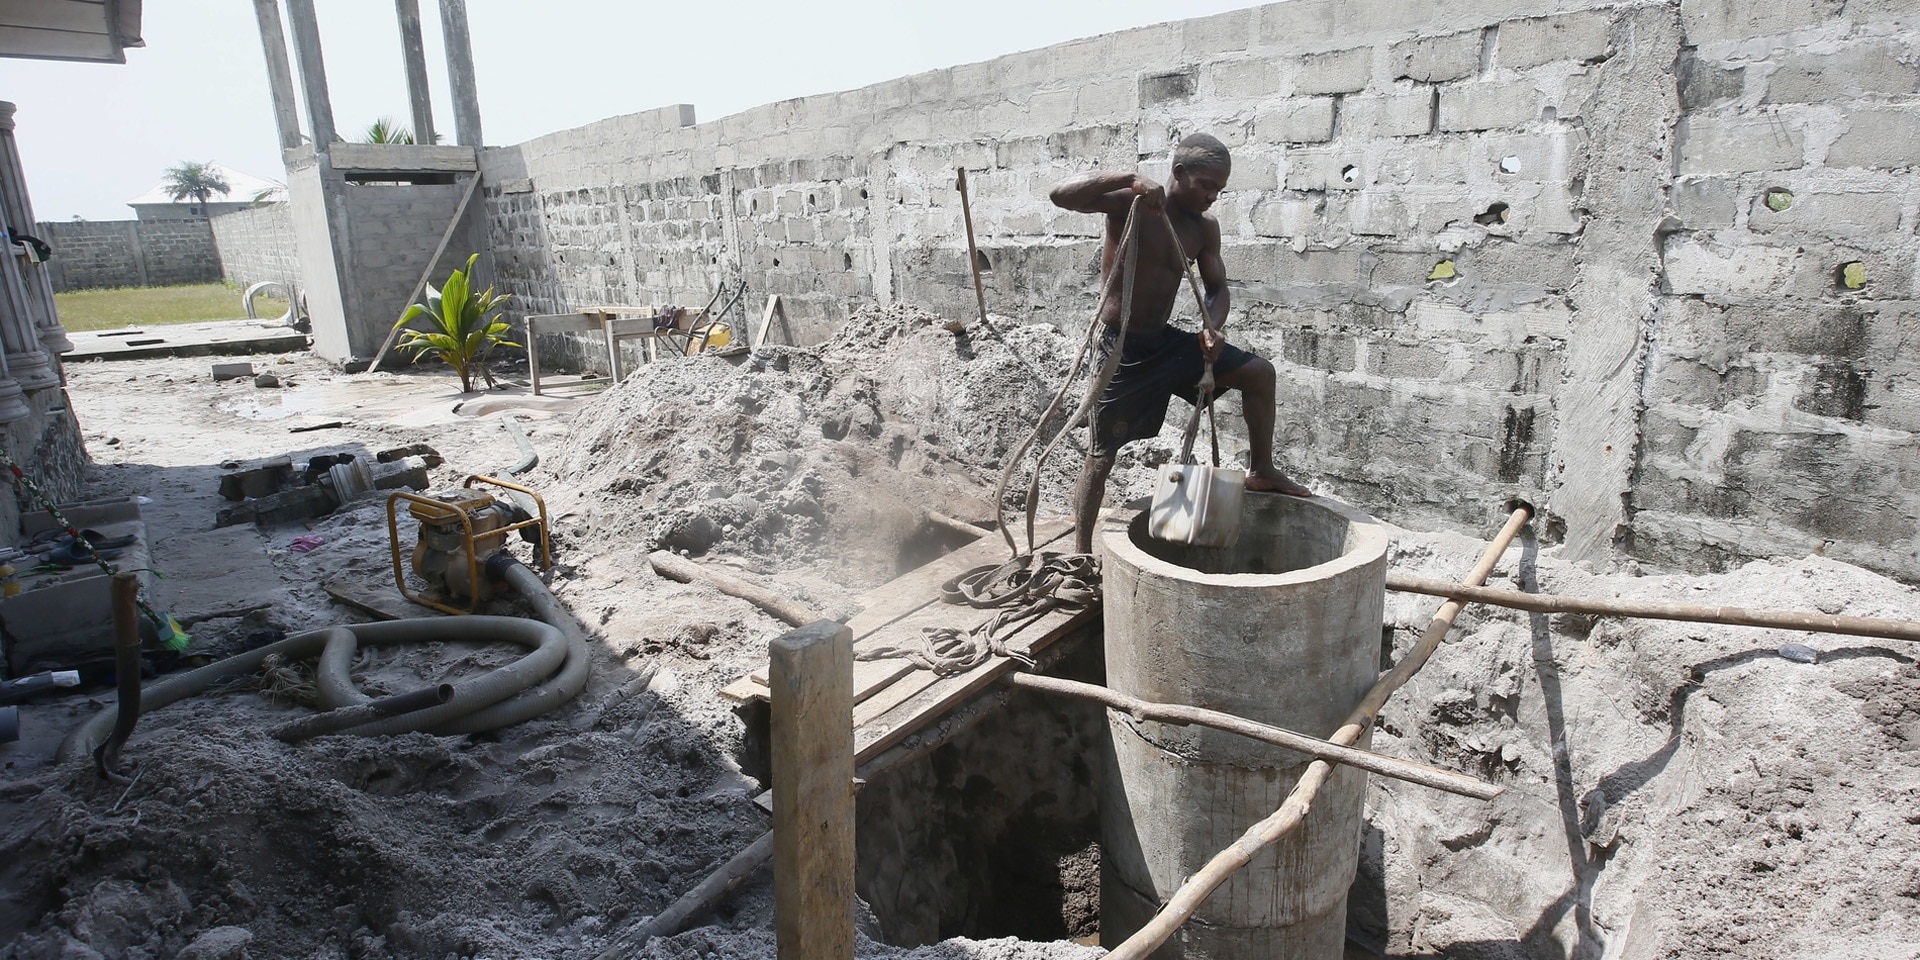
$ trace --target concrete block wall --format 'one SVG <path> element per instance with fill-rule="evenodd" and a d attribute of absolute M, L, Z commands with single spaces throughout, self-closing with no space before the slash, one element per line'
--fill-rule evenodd
<path fill-rule="evenodd" d="M 1754 3 L 1708 0 L 1297 0 L 1087 39 L 696 123 L 685 106 L 620 117 L 483 153 L 489 241 L 500 282 L 543 313 L 599 302 L 703 304 L 718 279 L 746 278 L 756 298 L 781 293 L 805 340 L 819 340 L 861 302 L 905 300 L 957 317 L 974 312 L 954 168 L 967 168 L 990 310 L 1077 330 L 1094 309 L 1100 222 L 1048 204 L 1051 186 L 1083 170 L 1138 167 L 1164 178 L 1172 144 L 1195 129 L 1217 134 L 1234 150 L 1234 174 L 1217 207 L 1234 298 L 1233 335 L 1279 368 L 1282 461 L 1323 489 L 1397 522 L 1483 532 L 1513 495 L 1542 506 L 1551 535 L 1595 559 L 1618 549 L 1694 569 L 1847 540 L 1846 558 L 1901 577 L 1920 578 L 1920 494 L 1903 494 L 1912 387 L 1894 347 L 1912 326 L 1915 242 L 1915 23 L 1899 4 Z M 1842 264 L 1859 261 L 1869 279 L 1860 291 L 1840 288 Z M 1792 190 L 1795 203 L 1775 212 L 1760 197 L 1771 187 Z"/>
<path fill-rule="evenodd" d="M 1686 113 L 1677 128 L 1674 210 L 1659 237 L 1665 295 L 1653 320 L 1641 449 L 1631 497 L 1630 549 L 1665 564 L 1719 566 L 1757 555 L 1822 553 L 1912 579 L 1920 576 L 1920 443 L 1920 359 L 1908 345 L 1920 325 L 1920 286 L 1915 276 L 1920 189 L 1912 176 L 1920 158 L 1920 9 L 1911 5 L 1798 2 L 1757 5 L 1688 0 L 1680 4 L 1687 42 L 1677 82 Z M 1846 265 L 1857 263 L 1862 285 L 1849 283 Z"/>
<path fill-rule="evenodd" d="M 220 258 L 208 220 L 202 219 L 46 222 L 35 224 L 36 234 L 54 248 L 51 279 L 57 291 L 126 286 L 161 286 L 221 280 Z"/>
<path fill-rule="evenodd" d="M 347 183 L 344 195 L 345 237 L 335 235 L 349 280 L 346 313 L 354 356 L 372 357 L 404 311 L 467 186 L 462 184 Z M 468 233 L 457 229 L 427 282 L 438 289 L 453 269 L 463 269 L 475 246 Z M 491 281 L 481 275 L 481 290 Z"/>
<path fill-rule="evenodd" d="M 299 261 L 290 206 L 284 202 L 257 206 L 234 212 L 213 216 L 210 220 L 224 280 L 242 288 L 256 282 L 271 281 L 298 286 L 300 277 Z"/>

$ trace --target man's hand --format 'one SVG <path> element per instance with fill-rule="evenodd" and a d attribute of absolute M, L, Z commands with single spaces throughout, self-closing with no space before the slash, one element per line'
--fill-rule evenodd
<path fill-rule="evenodd" d="M 1149 211 L 1158 211 L 1164 208 L 1166 196 L 1165 188 L 1161 185 L 1143 175 L 1135 174 L 1131 190 L 1142 197 L 1143 204 Z"/>
<path fill-rule="evenodd" d="M 1215 330 L 1203 323 L 1198 334 L 1205 359 L 1210 364 L 1216 362 L 1221 354 L 1227 342 L 1223 332 Z"/>

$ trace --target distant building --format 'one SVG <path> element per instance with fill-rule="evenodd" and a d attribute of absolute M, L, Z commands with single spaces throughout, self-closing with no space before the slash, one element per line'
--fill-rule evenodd
<path fill-rule="evenodd" d="M 259 178 L 214 162 L 211 167 L 227 182 L 229 189 L 225 194 L 217 195 L 204 204 L 191 196 L 175 200 L 163 180 L 139 196 L 125 202 L 135 210 L 138 220 L 205 218 L 245 209 L 263 202 L 285 202 L 287 198 L 284 186 L 276 182 Z"/>

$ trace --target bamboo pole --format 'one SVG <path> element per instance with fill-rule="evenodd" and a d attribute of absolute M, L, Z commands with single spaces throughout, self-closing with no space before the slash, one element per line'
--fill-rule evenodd
<path fill-rule="evenodd" d="M 1505 789 L 1449 770 L 1329 742 L 1218 711 L 1198 707 L 1160 703 L 1133 697 L 1103 686 L 1021 672 L 1003 676 L 1002 682 L 1016 687 L 1095 701 L 1139 719 L 1182 725 L 1198 725 L 1226 731 L 1330 761 L 1343 763 L 1388 777 L 1475 799 L 1491 800 Z"/>
<path fill-rule="evenodd" d="M 1262 850 L 1298 828 L 1305 821 L 1320 788 L 1332 771 L 1332 764 L 1322 758 L 1314 760 L 1278 810 L 1253 826 L 1185 883 L 1151 921 L 1107 955 L 1106 960 L 1143 960 L 1171 937 L 1221 884 Z M 1438 647 L 1464 603 L 1450 599 L 1437 610 L 1416 647 L 1374 685 L 1342 727 L 1327 739 L 1333 743 L 1348 747 L 1357 741 L 1391 694 L 1405 684 L 1423 666 Z M 1529 507 L 1516 508 L 1463 583 L 1473 587 L 1482 584 L 1517 533 L 1531 517 Z"/>
<path fill-rule="evenodd" d="M 666 551 L 656 551 L 648 556 L 652 567 L 660 575 L 682 582 L 691 582 L 697 579 L 711 584 L 722 592 L 751 602 L 773 615 L 796 627 L 805 626 L 826 618 L 799 602 L 783 597 L 755 584 Z"/>
<path fill-rule="evenodd" d="M 1920 641 L 1920 623 L 1883 619 L 1650 601 L 1550 596 L 1497 588 L 1464 586 L 1440 580 L 1389 574 L 1386 586 L 1391 590 L 1434 595 L 1540 613 L 1569 613 L 1761 627 L 1911 641 Z"/>

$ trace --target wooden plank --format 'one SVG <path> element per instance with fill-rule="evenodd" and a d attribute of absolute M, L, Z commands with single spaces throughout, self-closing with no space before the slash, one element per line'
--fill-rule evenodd
<path fill-rule="evenodd" d="M 779 295 L 770 295 L 767 302 L 762 318 L 752 338 L 751 347 L 757 349 L 762 346 L 768 333 L 774 317 L 777 313 L 785 320 L 784 308 Z"/>
<path fill-rule="evenodd" d="M 1019 665 L 1014 659 L 996 657 L 963 674 L 939 678 L 884 714 L 871 719 L 856 731 L 856 762 L 873 756 L 897 743 L 929 720 L 938 716 L 982 690 Z M 1017 635 L 1025 641 L 1021 646 L 1029 653 L 1040 651 L 1053 642 L 1099 617 L 1098 607 L 1076 613 L 1054 612 L 1040 618 Z"/>
<path fill-rule="evenodd" d="M 770 694 L 769 688 L 755 677 L 748 675 L 734 681 L 718 691 L 721 696 L 742 703 L 768 699 Z"/>
<path fill-rule="evenodd" d="M 778 956 L 791 960 L 852 960 L 854 953 L 854 760 L 852 730 L 852 633 L 843 625 L 827 622 L 796 629 L 769 644 L 773 675 L 771 718 L 775 919 Z"/>

